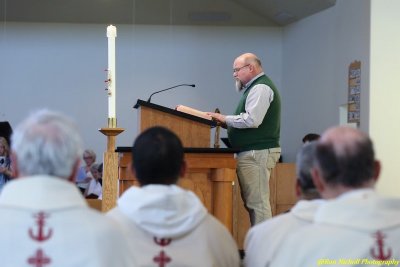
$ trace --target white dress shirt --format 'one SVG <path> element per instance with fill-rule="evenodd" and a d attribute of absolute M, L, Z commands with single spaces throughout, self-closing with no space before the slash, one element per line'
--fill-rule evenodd
<path fill-rule="evenodd" d="M 274 97 L 273 91 L 270 87 L 265 84 L 256 84 L 251 90 L 248 95 L 246 100 L 245 107 L 246 112 L 242 113 L 238 115 L 227 115 L 225 119 L 227 126 L 235 128 L 257 128 L 262 122 Z M 265 74 L 261 73 L 246 84 L 244 90 L 253 83 L 253 81 Z"/>

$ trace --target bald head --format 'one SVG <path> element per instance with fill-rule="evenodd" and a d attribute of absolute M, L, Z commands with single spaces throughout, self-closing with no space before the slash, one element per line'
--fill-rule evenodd
<path fill-rule="evenodd" d="M 316 151 L 316 159 L 317 165 L 325 182 L 331 185 L 339 185 L 352 188 L 360 188 L 371 184 L 376 178 L 374 151 L 372 142 L 368 136 L 359 130 L 348 127 L 335 127 L 329 129 L 323 133 L 318 143 Z"/>
<path fill-rule="evenodd" d="M 262 65 L 260 60 L 255 54 L 251 53 L 244 53 L 235 59 L 234 63 L 237 63 L 245 65 L 250 64 L 254 67 L 254 69 L 261 73 L 262 69 Z"/>
<path fill-rule="evenodd" d="M 348 127 L 333 127 L 325 131 L 322 136 L 320 142 L 322 144 L 332 144 L 335 154 L 339 156 L 343 156 L 347 154 L 351 154 L 356 153 L 358 147 L 365 143 L 370 142 L 369 137 L 364 133 L 356 129 Z"/>

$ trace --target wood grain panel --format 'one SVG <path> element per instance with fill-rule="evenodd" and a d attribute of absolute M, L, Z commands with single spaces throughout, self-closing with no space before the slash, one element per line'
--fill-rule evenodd
<path fill-rule="evenodd" d="M 194 121 L 184 118 L 176 116 L 157 110 L 142 106 L 139 112 L 139 118 L 145 118 L 143 119 L 139 119 L 139 128 L 141 132 L 148 128 L 155 126 L 163 126 L 169 129 L 175 133 L 179 136 L 182 142 L 184 147 L 210 147 L 210 127 L 211 126 Z"/>

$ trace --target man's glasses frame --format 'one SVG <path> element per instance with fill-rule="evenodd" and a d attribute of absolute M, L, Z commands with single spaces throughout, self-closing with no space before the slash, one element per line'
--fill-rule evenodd
<path fill-rule="evenodd" d="M 242 69 L 249 66 L 251 64 L 247 64 L 241 67 L 237 68 L 235 68 L 233 69 L 233 73 L 237 73 Z"/>

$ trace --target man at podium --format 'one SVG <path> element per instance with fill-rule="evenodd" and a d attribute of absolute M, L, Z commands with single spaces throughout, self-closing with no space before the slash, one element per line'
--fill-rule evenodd
<path fill-rule="evenodd" d="M 279 142 L 280 136 L 281 103 L 279 92 L 273 83 L 264 73 L 262 67 L 261 62 L 255 54 L 249 53 L 245 53 L 235 59 L 233 65 L 233 76 L 235 79 L 237 92 L 243 91 L 243 95 L 238 104 L 234 115 L 224 115 L 210 112 L 206 113 L 223 125 L 227 127 L 229 140 L 233 148 L 241 150 L 237 155 L 237 173 L 241 190 L 241 194 L 246 208 L 249 213 L 250 221 L 252 226 L 265 220 L 272 217 L 271 207 L 269 200 L 269 180 L 271 172 L 280 156 L 281 150 Z"/>

